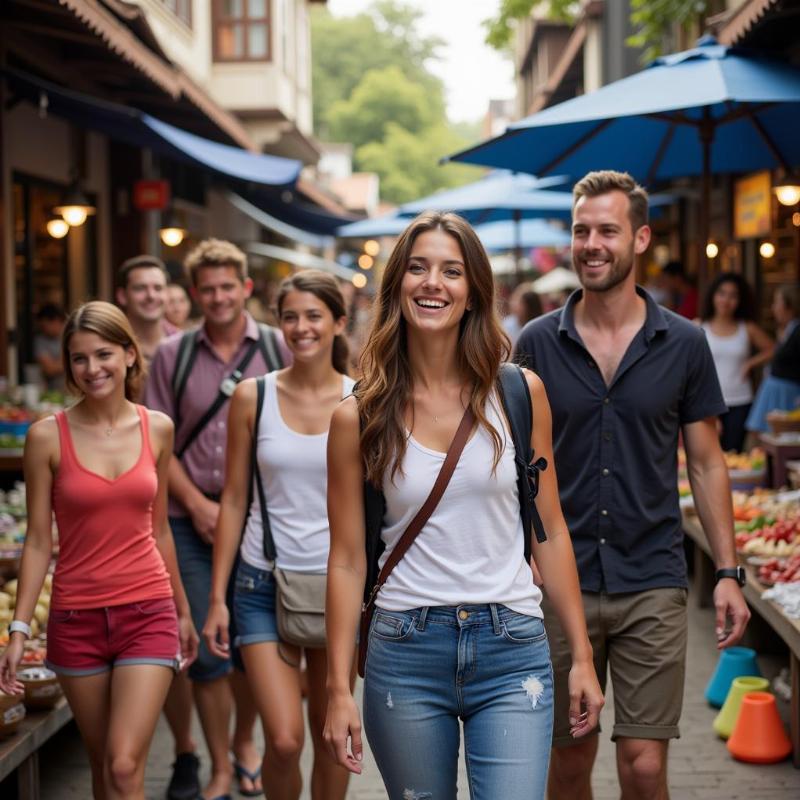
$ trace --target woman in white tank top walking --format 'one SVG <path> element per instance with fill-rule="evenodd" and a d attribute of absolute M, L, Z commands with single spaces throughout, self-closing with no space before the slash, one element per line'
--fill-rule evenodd
<path fill-rule="evenodd" d="M 756 367 L 769 361 L 773 354 L 774 342 L 754 321 L 754 302 L 750 286 L 742 276 L 734 273 L 720 273 L 707 288 L 702 310 L 702 327 L 706 334 L 728 411 L 720 417 L 721 427 L 720 440 L 723 451 L 741 451 L 744 444 L 745 424 L 753 399 L 753 393 L 750 373 Z"/>
<path fill-rule="evenodd" d="M 431 491 L 454 436 L 471 411 L 476 422 L 440 500 L 378 593 L 368 639 L 364 691 L 364 726 L 390 799 L 455 798 L 461 719 L 463 723 L 468 775 L 472 800 L 536 800 L 544 797 L 552 727 L 552 672 L 540 605 L 541 595 L 526 559 L 518 489 L 514 447 L 496 387 L 501 361 L 508 355 L 508 341 L 498 321 L 491 268 L 482 245 L 466 221 L 453 214 L 426 213 L 417 218 L 402 234 L 388 262 L 375 304 L 375 316 L 362 360 L 363 376 L 354 393 L 334 412 L 329 443 L 328 507 L 331 532 L 328 584 L 329 699 L 325 738 L 340 763 L 355 773 L 361 772 L 361 724 L 348 682 L 368 565 L 369 532 L 364 513 L 365 479 L 383 492 L 385 507 L 380 533 L 383 566 Z M 570 641 L 573 658 L 569 684 L 574 698 L 570 713 L 573 735 L 581 736 L 594 727 L 603 699 L 593 667 L 570 539 L 560 508 L 552 456 L 550 411 L 541 380 L 525 372 L 534 407 L 532 447 L 552 465 L 542 473 L 537 504 L 548 538 L 532 550 Z"/>
<path fill-rule="evenodd" d="M 238 546 L 241 558 L 236 574 L 233 609 L 246 675 L 263 724 L 266 748 L 261 774 L 265 795 L 272 800 L 298 800 L 301 792 L 300 758 L 304 735 L 303 707 L 300 677 L 300 649 L 279 640 L 276 616 L 275 567 L 287 573 L 324 574 L 327 567 L 329 536 L 326 503 L 326 448 L 331 415 L 342 398 L 350 394 L 354 383 L 346 374 L 347 348 L 343 335 L 346 321 L 344 299 L 333 276 L 309 269 L 283 281 L 276 300 L 281 330 L 294 358 L 291 367 L 265 375 L 263 410 L 256 420 L 257 380 L 244 380 L 234 391 L 229 414 L 226 478 L 214 543 L 211 603 L 203 634 L 212 653 L 227 656 L 229 615 L 225 602 L 226 589 Z M 304 648 L 308 672 L 308 714 L 314 749 L 311 794 L 312 800 L 344 800 L 349 773 L 335 763 L 323 745 L 322 734 L 326 704 L 326 649 Z M 254 490 L 249 513 L 247 508 L 253 438 L 275 559 L 267 558 L 259 492 Z"/>

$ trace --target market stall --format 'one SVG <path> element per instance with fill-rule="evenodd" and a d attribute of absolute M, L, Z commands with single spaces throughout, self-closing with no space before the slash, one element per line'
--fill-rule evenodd
<path fill-rule="evenodd" d="M 747 574 L 747 582 L 743 591 L 748 604 L 775 632 L 787 646 L 789 655 L 791 699 L 790 704 L 790 732 L 794 766 L 800 769 L 800 490 L 773 490 L 764 486 L 768 477 L 767 453 L 759 448 L 746 454 L 726 455 L 732 483 L 737 555 Z M 694 510 L 685 475 L 679 480 L 684 533 L 695 544 L 694 593 L 701 605 L 708 604 L 714 585 L 714 571 L 709 544 Z"/>
<path fill-rule="evenodd" d="M 0 694 L 0 782 L 16 770 L 17 776 L 18 798 L 39 798 L 38 748 L 73 718 L 54 673 L 45 668 L 47 622 L 49 613 L 52 574 L 48 574 L 36 605 L 31 625 L 33 635 L 27 643 L 19 673 L 20 680 L 25 684 L 25 694 L 23 698 Z M 9 492 L 0 491 L 0 631 L 0 649 L 4 648 L 8 640 L 7 625 L 13 617 L 16 602 L 17 576 L 26 529 L 25 486 L 18 481 Z"/>

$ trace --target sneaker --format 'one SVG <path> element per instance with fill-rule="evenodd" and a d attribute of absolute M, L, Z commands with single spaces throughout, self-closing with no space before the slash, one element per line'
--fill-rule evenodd
<path fill-rule="evenodd" d="M 200 760 L 194 752 L 178 754 L 173 765 L 173 773 L 167 791 L 167 800 L 194 800 L 202 793 L 199 778 L 199 772 Z"/>

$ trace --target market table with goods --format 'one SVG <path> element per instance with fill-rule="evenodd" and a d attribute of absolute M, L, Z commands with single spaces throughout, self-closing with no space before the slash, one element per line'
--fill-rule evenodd
<path fill-rule="evenodd" d="M 45 667 L 47 618 L 49 614 L 52 574 L 48 574 L 36 605 L 31 625 L 33 635 L 26 645 L 19 676 L 25 687 L 24 697 L 13 697 L 0 693 L 0 782 L 16 770 L 19 799 L 39 798 L 39 777 L 38 748 L 73 718 L 59 686 L 55 674 Z M 0 631 L 0 650 L 8 642 L 7 625 L 13 619 L 17 588 L 17 575 L 26 528 L 25 486 L 18 481 L 10 491 L 0 491 Z"/>
<path fill-rule="evenodd" d="M 786 487 L 767 488 L 768 456 L 764 449 L 757 448 L 745 454 L 725 454 L 731 479 L 737 556 L 748 576 L 744 594 L 749 605 L 783 640 L 788 648 L 791 698 L 790 703 L 790 735 L 794 765 L 800 769 L 800 490 Z M 714 583 L 714 572 L 709 544 L 694 510 L 688 481 L 685 476 L 685 460 L 682 453 L 679 462 L 679 489 L 683 511 L 683 531 L 695 545 L 694 592 L 701 604 L 708 603 Z"/>

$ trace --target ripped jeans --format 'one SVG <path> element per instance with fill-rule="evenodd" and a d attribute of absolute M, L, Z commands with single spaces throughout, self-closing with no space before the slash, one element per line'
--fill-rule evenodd
<path fill-rule="evenodd" d="M 456 797 L 458 752 L 460 739 L 459 720 L 463 720 L 467 775 L 472 800 L 540 800 L 544 799 L 553 723 L 553 682 L 548 643 L 541 619 L 516 613 L 503 605 L 425 607 L 399 612 L 376 609 L 370 632 L 364 687 L 364 727 L 390 800 L 452 800 Z"/>

